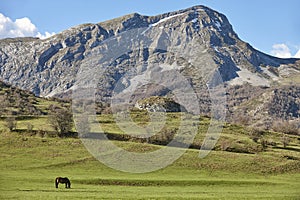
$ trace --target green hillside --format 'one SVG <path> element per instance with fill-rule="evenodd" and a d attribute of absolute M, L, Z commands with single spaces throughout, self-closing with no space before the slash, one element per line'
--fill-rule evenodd
<path fill-rule="evenodd" d="M 211 119 L 207 117 L 201 117 L 199 122 L 196 117 L 185 113 L 167 113 L 165 125 L 157 135 L 145 140 L 124 134 L 115 122 L 113 114 L 98 114 L 97 119 L 106 135 L 118 146 L 129 151 L 142 153 L 156 150 L 164 147 L 174 135 L 180 124 L 181 116 L 189 120 L 193 126 L 198 126 L 198 132 L 190 148 L 182 157 L 166 168 L 154 172 L 141 174 L 134 174 L 116 171 L 107 167 L 93 157 L 84 146 L 81 140 L 74 135 L 58 137 L 49 120 L 52 108 L 70 108 L 70 102 L 54 99 L 48 99 L 36 97 L 30 93 L 2 84 L 0 92 L 0 97 L 6 99 L 6 106 L 2 108 L 0 127 L 0 199 L 185 199 L 297 199 L 300 195 L 300 144 L 299 135 L 255 129 L 233 124 L 225 124 L 220 137 L 213 151 L 206 158 L 199 159 L 199 151 Z M 135 123 L 143 126 L 149 124 L 149 116 L 146 111 L 133 109 L 130 114 Z M 67 176 L 72 181 L 71 189 L 65 189 L 63 185 L 56 189 L 53 180 L 58 176 Z M 7 117 L 15 117 L 16 128 L 11 131 L 7 128 Z M 38 112 L 31 113 L 29 109 L 21 109 L 27 106 Z"/>

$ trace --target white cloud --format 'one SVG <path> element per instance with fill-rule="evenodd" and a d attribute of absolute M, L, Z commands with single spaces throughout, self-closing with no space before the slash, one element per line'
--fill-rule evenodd
<path fill-rule="evenodd" d="M 36 37 L 39 37 L 41 39 L 45 39 L 54 35 L 55 35 L 55 32 L 50 33 L 46 31 L 44 35 L 42 35 L 39 31 L 36 35 Z"/>
<path fill-rule="evenodd" d="M 300 58 L 300 48 L 297 53 L 296 53 L 294 57 L 296 58 Z"/>
<path fill-rule="evenodd" d="M 4 38 L 23 37 L 39 37 L 42 39 L 44 39 L 51 36 L 55 34 L 56 33 L 52 33 L 46 32 L 45 34 L 41 34 L 38 30 L 36 26 L 32 23 L 30 19 L 26 17 L 18 19 L 17 18 L 14 22 L 8 17 L 7 17 L 1 13 L 0 14 L 0 38 Z"/>
<path fill-rule="evenodd" d="M 300 48 L 297 53 L 293 56 L 292 55 L 290 48 L 289 49 L 288 45 L 284 44 L 274 44 L 272 47 L 271 55 L 272 54 L 274 56 L 281 58 L 300 58 Z"/>
<path fill-rule="evenodd" d="M 277 57 L 282 58 L 290 58 L 292 57 L 289 47 L 285 44 L 274 44 L 272 47 L 272 49 L 271 54 Z"/>

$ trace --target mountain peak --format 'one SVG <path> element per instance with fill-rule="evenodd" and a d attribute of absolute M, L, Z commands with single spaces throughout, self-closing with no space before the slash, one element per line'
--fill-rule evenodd
<path fill-rule="evenodd" d="M 256 80 L 265 80 L 261 83 L 268 85 L 273 81 L 294 72 L 291 68 L 298 70 L 297 59 L 280 59 L 267 55 L 256 50 L 247 43 L 241 40 L 234 31 L 226 16 L 214 10 L 202 5 L 199 5 L 177 11 L 165 13 L 155 16 L 146 16 L 136 13 L 129 14 L 118 18 L 95 24 L 85 24 L 79 25 L 47 39 L 41 40 L 30 38 L 5 39 L 0 41 L 0 80 L 16 85 L 42 96 L 52 95 L 70 90 L 75 81 L 76 74 L 84 61 L 85 63 L 86 56 L 96 48 L 100 48 L 104 41 L 115 36 L 130 30 L 141 29 L 150 30 L 150 34 L 145 34 L 142 36 L 153 42 L 152 47 L 157 47 L 158 43 L 165 45 L 166 50 L 176 46 L 189 48 L 195 44 L 204 52 L 202 55 L 213 60 L 224 81 L 235 84 L 244 82 L 244 81 L 252 83 Z M 118 81 L 118 77 L 125 73 L 127 69 L 122 62 L 114 70 L 115 76 L 110 77 L 114 82 Z M 148 52 L 142 54 L 144 61 L 148 61 L 151 57 L 156 56 L 156 52 Z M 186 68 L 182 70 L 190 75 L 194 75 L 198 68 L 192 69 Z M 160 52 L 161 56 L 166 57 L 165 62 L 172 59 L 168 53 Z M 131 55 L 127 58 L 133 62 L 137 55 Z M 192 51 L 192 49 L 183 49 L 181 50 Z M 106 90 L 110 93 L 109 88 L 103 88 Z M 108 87 L 113 89 L 113 84 Z"/>

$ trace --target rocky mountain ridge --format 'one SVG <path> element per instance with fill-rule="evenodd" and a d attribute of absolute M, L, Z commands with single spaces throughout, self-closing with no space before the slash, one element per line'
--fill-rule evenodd
<path fill-rule="evenodd" d="M 67 90 L 74 84 L 74 78 L 82 62 L 87 54 L 94 48 L 99 46 L 105 40 L 118 34 L 132 29 L 159 26 L 158 30 L 169 31 L 171 26 L 174 32 L 184 32 L 180 34 L 181 39 L 196 38 L 200 44 L 208 51 L 218 66 L 221 74 L 224 81 L 228 81 L 244 76 L 237 72 L 246 74 L 255 73 L 269 84 L 269 80 L 273 80 L 273 76 L 277 76 L 270 71 L 262 69 L 261 66 L 266 66 L 271 69 L 274 67 L 286 69 L 288 65 L 295 65 L 297 61 L 297 71 L 299 68 L 299 61 L 295 59 L 281 59 L 272 57 L 255 50 L 248 44 L 240 40 L 233 30 L 232 27 L 225 16 L 206 7 L 200 6 L 196 6 L 188 9 L 156 16 L 153 17 L 143 16 L 136 13 L 108 21 L 96 24 L 83 24 L 70 29 L 45 40 L 41 40 L 36 38 L 21 38 L 0 40 L 0 79 L 24 89 L 32 91 L 37 95 L 45 96 L 50 95 Z M 279 77 L 281 76 L 280 72 L 284 70 L 279 70 Z M 248 80 L 238 80 L 239 82 Z"/>
<path fill-rule="evenodd" d="M 191 8 L 155 16 L 145 16 L 135 13 L 111 20 L 95 24 L 83 24 L 62 32 L 47 39 L 43 40 L 36 38 L 17 38 L 0 40 L 0 80 L 26 90 L 32 91 L 36 96 L 54 96 L 68 93 L 73 89 L 76 81 L 76 76 L 83 70 L 82 66 L 94 62 L 98 63 L 96 67 L 101 68 L 100 61 L 108 52 L 125 50 L 128 52 L 121 52 L 119 57 L 107 59 L 109 66 L 102 71 L 97 86 L 99 90 L 98 94 L 101 98 L 111 96 L 116 84 L 121 80 L 124 86 L 133 84 L 140 72 L 146 72 L 152 67 L 149 63 L 157 63 L 164 71 L 174 70 L 183 75 L 191 84 L 198 96 L 204 112 L 209 112 L 209 100 L 207 88 L 208 80 L 205 76 L 213 71 L 218 71 L 226 87 L 232 88 L 236 85 L 242 85 L 246 82 L 254 86 L 267 88 L 279 85 L 286 84 L 287 80 L 296 84 L 300 76 L 300 59 L 282 59 L 273 57 L 256 50 L 249 44 L 239 39 L 225 15 L 204 6 L 195 6 Z M 169 95 L 169 91 L 162 87 L 153 87 L 148 95 L 142 96 L 146 93 L 141 87 L 136 91 L 143 97 L 154 95 Z M 174 86 L 179 83 L 166 76 L 165 82 L 173 82 Z M 126 74 L 134 69 L 135 75 Z M 133 36 L 138 36 L 138 40 L 134 40 Z M 142 66 L 147 63 L 146 67 Z"/>

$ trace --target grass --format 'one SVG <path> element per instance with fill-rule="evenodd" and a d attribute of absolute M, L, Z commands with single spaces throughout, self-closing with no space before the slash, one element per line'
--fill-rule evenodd
<path fill-rule="evenodd" d="M 9 133 L 5 127 L 4 117 L 0 122 L 0 199 L 299 199 L 300 195 L 299 189 L 300 185 L 300 148 L 298 136 L 290 136 L 291 142 L 287 148 L 283 148 L 281 142 L 282 133 L 265 132 L 263 138 L 276 144 L 276 146 L 269 145 L 265 151 L 257 150 L 261 145 L 252 141 L 248 130 L 241 126 L 229 124 L 224 125 L 221 136 L 214 150 L 204 159 L 199 158 L 199 148 L 205 136 L 206 131 L 210 123 L 210 119 L 202 116 L 198 122 L 196 117 L 186 116 L 194 127 L 199 123 L 198 132 L 193 143 L 193 147 L 171 165 L 163 169 L 154 172 L 139 174 L 126 173 L 114 170 L 106 166 L 90 155 L 80 139 L 72 138 L 63 138 L 35 135 L 27 131 L 28 123 L 33 124 L 33 131 L 53 131 L 46 115 L 42 116 L 18 118 L 17 130 Z M 162 146 L 145 143 L 138 143 L 130 141 L 112 141 L 118 146 L 129 151 L 141 153 L 159 150 Z M 96 116 L 103 131 L 109 134 L 123 135 L 124 133 L 115 122 L 114 116 L 110 114 Z M 178 113 L 167 113 L 165 129 L 178 129 L 182 115 Z M 148 125 L 149 117 L 147 113 L 135 111 L 130 114 L 134 122 L 144 127 Z M 72 182 L 71 189 L 65 189 L 62 184 L 57 190 L 54 186 L 54 179 L 58 176 L 68 176 Z M 43 99 L 38 99 L 38 108 L 46 112 L 51 102 Z M 228 143 L 229 151 L 221 151 L 222 142 Z"/>
<path fill-rule="evenodd" d="M 280 149 L 272 150 L 256 154 L 246 154 L 221 151 L 213 151 L 204 159 L 198 158 L 199 150 L 189 149 L 182 157 L 166 168 L 153 172 L 141 174 L 134 174 L 116 171 L 107 167 L 92 157 L 84 147 L 79 139 L 71 138 L 43 138 L 35 136 L 25 137 L 16 133 L 1 133 L 0 138 L 0 199 L 299 199 L 300 175 L 299 161 L 286 159 L 284 155 L 300 156 L 298 152 Z M 154 145 L 114 141 L 124 149 L 134 149 L 138 152 L 144 152 L 144 148 L 154 150 L 162 147 Z M 54 186 L 54 179 L 58 176 L 68 176 L 72 182 L 71 189 L 66 189 L 61 184 L 58 190 Z M 294 166 L 295 170 L 288 167 Z"/>
<path fill-rule="evenodd" d="M 300 84 L 300 75 L 296 73 L 294 74 L 292 74 L 287 77 L 284 77 L 286 78 L 280 80 L 280 84 L 283 85 L 295 85 Z"/>

